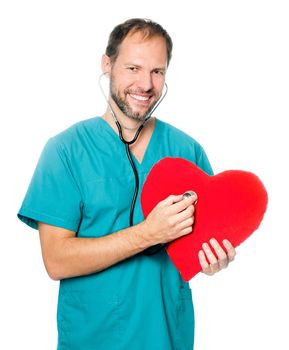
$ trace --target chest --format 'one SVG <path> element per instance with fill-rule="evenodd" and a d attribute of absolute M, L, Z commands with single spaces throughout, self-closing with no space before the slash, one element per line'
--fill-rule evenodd
<path fill-rule="evenodd" d="M 84 236 L 91 236 L 91 234 L 101 236 L 128 226 L 129 212 L 135 188 L 135 179 L 134 174 L 126 153 L 125 145 L 117 139 L 107 137 L 100 142 L 95 142 L 93 147 L 82 149 L 82 157 L 76 157 L 81 160 L 73 170 L 82 193 L 83 202 L 82 215 L 83 219 L 79 231 L 79 235 Z M 131 150 L 139 178 L 140 191 L 147 175 L 151 167 L 151 164 L 141 164 L 144 158 L 150 142 L 150 137 L 141 137 Z M 135 220 L 139 222 L 142 218 L 142 212 L 137 200 L 135 211 Z M 97 223 L 97 230 L 94 228 Z"/>
<path fill-rule="evenodd" d="M 131 145 L 130 146 L 130 150 L 139 164 L 141 164 L 143 160 L 147 150 L 150 145 L 151 141 L 150 143 L 153 133 L 153 129 L 151 126 L 150 128 L 143 130 L 140 134 L 136 141 L 136 142 Z M 133 139 L 134 135 L 125 135 L 125 139 L 129 140 Z"/>

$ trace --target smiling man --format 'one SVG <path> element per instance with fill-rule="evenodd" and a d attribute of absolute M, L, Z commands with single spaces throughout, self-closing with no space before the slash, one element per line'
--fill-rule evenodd
<path fill-rule="evenodd" d="M 18 216 L 24 222 L 39 231 L 43 258 L 49 277 L 60 282 L 57 320 L 58 324 L 58 349 L 93 350 L 127 349 L 142 350 L 192 350 L 194 341 L 194 315 L 190 285 L 182 280 L 163 247 L 167 243 L 193 231 L 195 196 L 182 201 L 182 194 L 173 194 L 160 202 L 144 220 L 139 199 L 139 192 L 135 192 L 135 182 L 137 177 L 141 189 L 148 173 L 154 164 L 164 157 L 182 157 L 195 163 L 209 174 L 213 173 L 203 148 L 188 135 L 151 115 L 161 98 L 165 83 L 166 71 L 171 57 L 172 41 L 168 34 L 159 24 L 143 19 L 131 19 L 115 27 L 110 36 L 106 52 L 102 59 L 103 74 L 111 81 L 107 110 L 102 116 L 82 121 L 50 139 L 44 148 Z M 229 241 L 223 241 L 226 251 L 213 239 L 203 245 L 203 250 L 199 252 L 200 263 L 204 273 L 211 275 L 225 267 L 235 257 L 235 251 Z M 119 136 L 126 140 L 136 139 L 130 145 L 121 140 Z M 133 207 L 132 195 L 137 194 Z M 152 252 L 151 247 L 161 247 Z"/>
<path fill-rule="evenodd" d="M 133 32 L 125 38 L 119 48 L 117 59 L 112 58 L 109 53 L 109 47 L 105 56 L 104 54 L 102 65 L 105 72 L 111 71 L 110 90 L 110 95 L 114 103 L 114 108 L 118 107 L 125 117 L 138 121 L 142 121 L 150 112 L 160 97 L 164 86 L 167 64 L 166 43 L 161 35 L 150 38 L 150 40 L 145 40 L 144 33 L 138 32 Z"/>

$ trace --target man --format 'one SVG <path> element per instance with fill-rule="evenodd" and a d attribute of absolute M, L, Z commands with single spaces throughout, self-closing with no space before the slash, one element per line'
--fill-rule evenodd
<path fill-rule="evenodd" d="M 138 196 L 135 206 L 133 218 L 134 225 L 128 227 L 128 220 L 135 179 L 114 119 L 118 120 L 125 140 L 131 140 L 161 96 L 165 83 L 165 76 L 171 55 L 172 43 L 168 34 L 161 26 L 148 20 L 132 19 L 116 27 L 111 33 L 105 55 L 102 59 L 102 70 L 110 80 L 109 106 L 103 116 L 80 122 L 48 141 L 42 154 L 18 216 L 22 221 L 39 230 L 43 259 L 49 276 L 55 280 L 60 280 L 58 311 L 58 349 L 99 350 L 119 349 L 154 350 L 193 349 L 194 333 L 194 317 L 190 285 L 184 282 L 163 249 L 154 254 L 146 255 L 147 248 L 166 243 L 192 232 L 196 196 L 182 200 L 182 194 L 173 194 L 159 203 L 144 221 Z M 136 141 L 130 146 L 141 188 L 149 171 L 157 161 L 167 156 L 182 157 L 194 162 L 208 173 L 213 174 L 205 153 L 200 145 L 189 136 L 169 125 L 153 117 L 148 119 Z M 207 241 L 198 256 L 204 273 L 211 275 L 228 265 L 235 255 L 235 251 L 230 242 L 224 240 L 225 252 L 213 238 L 210 242 L 216 253 L 217 259 Z"/>

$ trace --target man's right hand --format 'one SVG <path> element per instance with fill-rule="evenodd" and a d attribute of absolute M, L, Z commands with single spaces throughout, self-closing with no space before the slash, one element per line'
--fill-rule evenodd
<path fill-rule="evenodd" d="M 142 237 L 146 243 L 150 246 L 158 244 L 163 244 L 167 243 L 192 232 L 192 228 L 194 221 L 195 206 L 194 205 L 197 199 L 196 194 L 183 200 L 183 195 L 171 195 L 159 203 L 158 203 L 150 213 L 142 224 L 143 228 L 142 230 Z"/>

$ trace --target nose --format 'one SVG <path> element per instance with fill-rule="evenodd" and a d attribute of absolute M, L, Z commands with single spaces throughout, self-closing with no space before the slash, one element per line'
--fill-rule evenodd
<path fill-rule="evenodd" d="M 139 82 L 139 86 L 143 91 L 147 92 L 153 89 L 153 84 L 151 72 L 143 72 L 139 78 L 138 84 Z"/>

